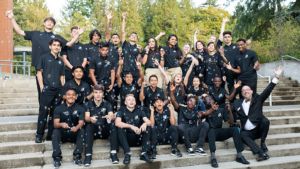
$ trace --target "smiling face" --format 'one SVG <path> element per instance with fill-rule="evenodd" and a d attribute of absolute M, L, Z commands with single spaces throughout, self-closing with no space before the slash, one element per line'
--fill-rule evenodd
<path fill-rule="evenodd" d="M 190 109 L 194 109 L 196 104 L 196 99 L 194 97 L 190 97 L 189 99 L 188 97 L 187 104 L 187 108 Z"/>
<path fill-rule="evenodd" d="M 240 52 L 242 52 L 246 50 L 246 43 L 243 41 L 238 41 L 237 44 L 238 47 Z"/>
<path fill-rule="evenodd" d="M 155 40 L 152 38 L 151 38 L 148 40 L 148 44 L 150 48 L 154 48 L 156 44 L 155 45 Z"/>
<path fill-rule="evenodd" d="M 107 56 L 109 52 L 109 48 L 107 47 L 103 47 L 99 49 L 100 55 L 104 57 L 108 57 Z"/>
<path fill-rule="evenodd" d="M 55 25 L 53 21 L 49 19 L 48 19 L 43 23 L 45 24 L 43 24 L 45 29 L 48 30 L 52 31 Z"/>
<path fill-rule="evenodd" d="M 103 99 L 104 95 L 104 91 L 100 90 L 94 90 L 93 93 L 93 97 L 95 101 L 101 101 Z"/>
<path fill-rule="evenodd" d="M 99 42 L 101 38 L 96 32 L 95 32 L 92 37 L 92 40 L 91 41 L 95 44 Z"/>
<path fill-rule="evenodd" d="M 232 43 L 232 36 L 229 34 L 225 34 L 223 37 L 224 43 L 228 45 Z"/>
<path fill-rule="evenodd" d="M 120 39 L 118 35 L 114 34 L 113 36 L 112 34 L 111 41 L 114 45 L 118 45 L 120 43 Z"/>
<path fill-rule="evenodd" d="M 171 36 L 168 41 L 168 44 L 172 46 L 175 46 L 177 44 L 177 40 L 176 36 Z"/>
<path fill-rule="evenodd" d="M 198 77 L 194 77 L 193 80 L 192 84 L 194 88 L 195 87 L 199 87 L 201 83 L 200 79 Z"/>
<path fill-rule="evenodd" d="M 213 81 L 214 85 L 216 88 L 220 88 L 222 84 L 222 79 L 219 77 L 215 77 Z"/>
<path fill-rule="evenodd" d="M 154 107 L 155 107 L 157 111 L 161 112 L 163 109 L 164 104 L 163 100 L 159 99 L 157 99 L 154 103 Z"/>
<path fill-rule="evenodd" d="M 249 86 L 245 85 L 246 86 L 243 86 L 241 90 L 242 94 L 242 96 L 243 96 L 245 100 L 251 100 L 253 92 L 253 91 Z"/>
<path fill-rule="evenodd" d="M 196 45 L 196 49 L 198 50 L 202 50 L 204 47 L 202 43 L 201 42 L 197 42 Z"/>
<path fill-rule="evenodd" d="M 131 33 L 129 37 L 129 41 L 135 43 L 138 41 L 138 37 L 136 33 Z"/>
<path fill-rule="evenodd" d="M 157 87 L 158 81 L 157 77 L 152 76 L 152 77 L 149 78 L 149 83 L 151 87 Z"/>
<path fill-rule="evenodd" d="M 175 85 L 176 84 L 180 84 L 182 81 L 182 75 L 180 74 L 176 74 L 174 78 Z"/>
<path fill-rule="evenodd" d="M 65 94 L 65 99 L 67 104 L 71 104 L 75 103 L 76 98 L 77 100 L 77 95 L 75 91 L 73 90 L 67 90 Z"/>
<path fill-rule="evenodd" d="M 136 101 L 134 95 L 130 94 L 126 96 L 125 101 L 125 105 L 126 105 L 128 109 L 132 109 L 135 108 L 136 104 Z"/>
<path fill-rule="evenodd" d="M 56 54 L 57 55 L 61 50 L 61 46 L 60 42 L 56 41 L 55 41 L 50 45 L 49 46 L 49 47 L 52 53 Z"/>
<path fill-rule="evenodd" d="M 75 79 L 80 80 L 82 79 L 84 73 L 83 72 L 81 68 L 78 68 L 74 70 L 72 74 L 73 75 Z"/>
<path fill-rule="evenodd" d="M 214 52 L 215 51 L 215 47 L 214 43 L 211 43 L 207 46 L 208 52 Z"/>

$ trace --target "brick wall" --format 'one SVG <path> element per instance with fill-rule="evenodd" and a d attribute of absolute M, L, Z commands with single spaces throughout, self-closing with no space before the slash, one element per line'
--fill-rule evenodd
<path fill-rule="evenodd" d="M 0 60 L 9 60 L 13 58 L 13 29 L 9 19 L 6 18 L 5 13 L 6 10 L 12 9 L 13 5 L 13 0 L 0 0 Z M 8 66 L 2 66 L 2 71 L 4 72 L 8 72 L 10 71 L 10 67 Z M 3 64 L 3 62 L 0 62 L 0 64 Z"/>

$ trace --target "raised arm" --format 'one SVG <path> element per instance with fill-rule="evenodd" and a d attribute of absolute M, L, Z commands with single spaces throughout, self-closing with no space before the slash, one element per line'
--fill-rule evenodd
<path fill-rule="evenodd" d="M 177 109 L 179 108 L 179 104 L 176 100 L 175 94 L 174 93 L 176 88 L 174 84 L 171 84 L 170 87 L 170 96 L 171 102 L 176 110 Z"/>
<path fill-rule="evenodd" d="M 192 62 L 188 70 L 184 79 L 184 85 L 187 87 L 190 75 L 193 69 L 195 63 L 193 59 Z"/>
<path fill-rule="evenodd" d="M 275 76 L 273 78 L 271 82 L 264 90 L 260 95 L 261 99 L 262 103 L 263 102 L 268 98 L 271 93 L 273 89 L 279 81 L 279 77 L 280 77 L 283 71 L 283 67 L 281 66 L 279 66 L 275 68 L 274 73 Z"/>
<path fill-rule="evenodd" d="M 160 38 L 166 34 L 165 32 L 160 32 L 155 38 L 156 41 L 159 41 Z"/>
<path fill-rule="evenodd" d="M 173 105 L 172 104 L 168 104 L 168 107 L 170 111 L 170 124 L 172 125 L 176 125 L 175 110 Z"/>
<path fill-rule="evenodd" d="M 122 15 L 122 21 L 121 34 L 121 38 L 122 44 L 126 39 L 126 24 L 127 12 L 123 12 Z"/>
<path fill-rule="evenodd" d="M 223 41 L 223 33 L 225 29 L 226 24 L 229 20 L 227 17 L 225 18 L 223 18 L 220 31 L 219 39 L 222 43 Z"/>
<path fill-rule="evenodd" d="M 66 46 L 70 46 L 69 47 L 73 46 L 74 43 L 78 42 L 81 35 L 84 31 L 84 29 L 80 28 L 78 28 L 78 30 L 76 34 L 71 40 L 66 43 Z"/>
<path fill-rule="evenodd" d="M 141 86 L 144 80 L 144 75 L 143 70 L 141 66 L 141 63 L 138 61 L 136 61 L 136 63 L 139 73 L 139 78 L 137 82 L 138 85 Z"/>
<path fill-rule="evenodd" d="M 111 22 L 113 15 L 112 17 L 112 12 L 110 11 L 106 13 L 107 21 L 106 30 L 105 35 L 105 39 L 107 43 L 110 39 L 111 37 L 112 26 L 112 22 Z"/>
<path fill-rule="evenodd" d="M 123 67 L 123 60 L 120 56 L 119 58 L 119 62 L 116 75 L 116 79 L 117 81 L 118 87 L 121 87 L 122 83 L 122 79 L 121 75 Z"/>
<path fill-rule="evenodd" d="M 10 19 L 14 30 L 15 30 L 16 33 L 22 36 L 26 36 L 25 35 L 24 29 L 23 31 L 21 28 L 16 21 L 14 17 L 13 11 L 11 10 L 7 10 L 5 14 L 8 19 Z"/>
<path fill-rule="evenodd" d="M 197 29 L 194 33 L 193 38 L 194 50 L 198 49 L 197 48 L 196 43 L 197 41 L 198 31 Z"/>

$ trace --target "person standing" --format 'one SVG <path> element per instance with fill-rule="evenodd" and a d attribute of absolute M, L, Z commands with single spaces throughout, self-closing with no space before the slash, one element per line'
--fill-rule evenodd
<path fill-rule="evenodd" d="M 40 63 L 36 66 L 37 72 L 37 78 L 41 93 L 39 104 L 39 112 L 37 126 L 36 137 L 35 142 L 40 143 L 42 142 L 45 129 L 47 121 L 48 113 L 49 113 L 48 129 L 48 133 L 46 139 L 50 141 L 51 137 L 53 128 L 53 120 L 52 118 L 53 114 L 53 110 L 56 106 L 60 104 L 62 87 L 65 83 L 64 72 L 64 67 L 63 63 L 59 58 L 59 53 L 62 47 L 62 43 L 57 39 L 51 39 L 49 43 L 50 52 L 43 55 Z"/>

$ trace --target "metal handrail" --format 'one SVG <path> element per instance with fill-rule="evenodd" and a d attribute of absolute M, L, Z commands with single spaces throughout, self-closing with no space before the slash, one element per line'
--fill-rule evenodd
<path fill-rule="evenodd" d="M 258 73 L 256 74 L 261 78 L 268 78 L 268 83 L 271 83 L 271 76 L 264 76 Z M 272 92 L 269 96 L 269 106 L 272 106 Z"/>
<path fill-rule="evenodd" d="M 31 70 L 31 66 L 30 62 L 26 61 L 22 61 L 8 60 L 0 60 L 0 77 L 2 77 L 3 71 L 3 67 L 9 67 L 10 69 L 10 73 L 9 71 L 10 77 L 14 72 L 15 69 L 15 73 L 18 74 L 18 70 L 21 70 L 17 68 L 23 68 L 23 75 L 26 75 L 26 70 L 27 72 L 28 70 L 28 74 L 27 75 L 30 76 Z"/>
<path fill-rule="evenodd" d="M 284 58 L 289 58 L 297 61 L 300 62 L 300 59 L 294 57 L 289 55 L 285 55 L 281 56 L 281 58 L 282 62 Z"/>

